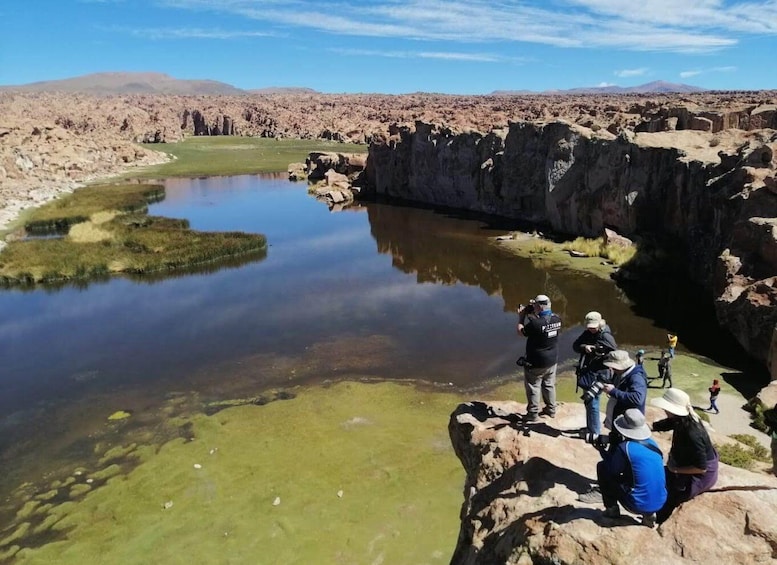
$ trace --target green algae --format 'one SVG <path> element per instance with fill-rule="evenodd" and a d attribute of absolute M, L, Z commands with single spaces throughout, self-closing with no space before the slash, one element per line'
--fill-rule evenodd
<path fill-rule="evenodd" d="M 150 445 L 138 448 L 140 462 L 134 469 L 123 475 L 115 464 L 111 480 L 77 500 L 54 506 L 45 522 L 48 528 L 67 532 L 67 538 L 37 547 L 22 548 L 15 556 L 17 563 L 213 563 L 217 562 L 306 563 L 447 563 L 457 538 L 464 473 L 446 437 L 449 414 L 462 399 L 451 393 L 420 392 L 412 385 L 341 383 L 302 391 L 289 401 L 227 408 L 212 416 L 198 415 L 190 417 L 196 440 L 173 439 L 157 450 Z M 168 500 L 175 504 L 162 510 Z"/>
<path fill-rule="evenodd" d="M 73 485 L 70 489 L 69 494 L 70 498 L 76 498 L 85 494 L 91 490 L 91 485 L 83 483 Z"/>
<path fill-rule="evenodd" d="M 17 519 L 23 520 L 27 519 L 34 514 L 41 504 L 40 501 L 34 500 L 30 500 L 25 503 L 23 507 L 18 511 L 16 515 Z"/>
<path fill-rule="evenodd" d="M 107 450 L 99 460 L 97 465 L 103 466 L 110 462 L 119 461 L 123 460 L 131 456 L 135 456 L 135 452 L 137 448 L 137 443 L 132 443 L 125 446 L 117 446 Z"/>
<path fill-rule="evenodd" d="M 113 413 L 109 416 L 108 415 L 108 420 L 113 421 L 126 419 L 130 417 L 132 413 L 122 410 L 120 410 Z"/>

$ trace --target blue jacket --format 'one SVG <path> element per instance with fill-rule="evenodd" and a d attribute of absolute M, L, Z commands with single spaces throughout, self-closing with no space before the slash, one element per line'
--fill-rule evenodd
<path fill-rule="evenodd" d="M 614 389 L 608 394 L 616 400 L 616 404 L 613 411 L 612 420 L 630 408 L 637 408 L 644 414 L 646 409 L 647 387 L 647 377 L 642 365 L 635 365 L 633 369 L 625 376 L 621 376 Z"/>
<path fill-rule="evenodd" d="M 648 513 L 655 512 L 662 508 L 667 498 L 666 481 L 662 453 L 653 451 L 641 442 L 625 439 L 613 449 L 603 454 L 603 480 L 613 481 L 617 483 L 620 491 L 619 501 L 629 510 L 636 513 Z M 659 448 L 652 439 L 648 439 L 643 442 Z"/>

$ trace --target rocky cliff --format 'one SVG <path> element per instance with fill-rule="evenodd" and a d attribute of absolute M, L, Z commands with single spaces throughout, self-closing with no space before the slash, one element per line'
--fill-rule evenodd
<path fill-rule="evenodd" d="M 562 431 L 577 428 L 586 421 L 581 404 L 561 406 L 556 417 L 522 430 L 515 415 L 526 407 L 514 402 L 469 402 L 458 407 L 450 417 L 449 431 L 454 450 L 461 461 L 466 475 L 458 541 L 451 561 L 451 565 L 503 565 L 603 563 L 642 565 L 685 563 L 767 563 L 777 561 L 777 520 L 773 510 L 777 502 L 777 478 L 721 464 L 718 482 L 713 489 L 680 506 L 665 523 L 654 529 L 641 526 L 635 517 L 625 514 L 620 518 L 609 519 L 602 516 L 602 505 L 579 503 L 577 496 L 588 490 L 596 474 L 595 467 L 600 458 L 596 450 L 581 440 L 570 437 Z M 666 454 L 671 442 L 671 433 L 654 434 Z M 712 442 L 732 441 L 711 431 Z M 649 407 L 648 420 L 653 421 L 659 414 Z"/>
<path fill-rule="evenodd" d="M 654 238 L 680 252 L 690 277 L 707 288 L 716 305 L 719 322 L 731 331 L 750 354 L 768 364 L 777 316 L 777 294 L 774 289 L 777 272 L 777 184 L 775 180 L 777 132 L 771 128 L 752 131 L 728 129 L 717 132 L 691 130 L 639 133 L 623 130 L 617 135 L 562 121 L 549 122 L 515 122 L 486 134 L 475 131 L 456 133 L 445 127 L 418 122 L 414 127 L 397 127 L 371 145 L 367 165 L 367 192 L 431 204 L 476 211 L 531 222 L 564 234 L 597 237 L 606 227 L 632 238 Z"/>

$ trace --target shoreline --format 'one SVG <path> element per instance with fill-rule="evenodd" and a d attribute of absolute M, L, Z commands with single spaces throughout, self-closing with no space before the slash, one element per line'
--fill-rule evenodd
<path fill-rule="evenodd" d="M 107 165 L 98 171 L 76 178 L 54 175 L 44 178 L 29 178 L 10 181 L 6 178 L 0 194 L 0 252 L 5 247 L 7 236 L 20 227 L 15 223 L 28 211 L 41 206 L 88 184 L 98 182 L 106 182 L 131 170 L 169 163 L 172 159 L 167 153 L 156 150 L 148 150 L 139 160 L 129 163 L 124 163 L 120 166 Z"/>

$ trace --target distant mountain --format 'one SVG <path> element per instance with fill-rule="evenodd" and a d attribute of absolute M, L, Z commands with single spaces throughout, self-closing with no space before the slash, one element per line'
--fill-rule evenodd
<path fill-rule="evenodd" d="M 166 74 L 150 72 L 143 73 L 137 72 L 104 72 L 57 80 L 38 82 L 15 86 L 3 86 L 2 90 L 75 92 L 99 95 L 132 94 L 166 94 L 189 95 L 243 95 L 247 92 L 228 84 L 211 80 L 191 80 L 177 79 Z"/>
<path fill-rule="evenodd" d="M 646 94 L 677 93 L 691 93 L 704 91 L 705 89 L 691 85 L 671 83 L 663 81 L 654 81 L 642 85 L 630 87 L 611 86 L 595 87 L 585 87 L 562 90 L 552 90 L 540 92 L 532 92 L 524 90 L 518 91 L 495 91 L 491 94 L 496 95 L 551 94 Z"/>
<path fill-rule="evenodd" d="M 251 89 L 246 92 L 253 94 L 318 94 L 318 91 L 305 87 L 265 87 L 267 88 Z"/>

